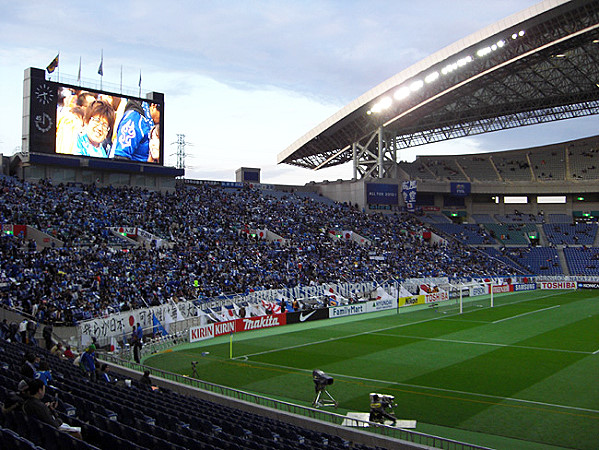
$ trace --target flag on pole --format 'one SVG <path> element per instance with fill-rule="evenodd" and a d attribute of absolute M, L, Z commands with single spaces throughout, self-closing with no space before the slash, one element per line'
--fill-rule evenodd
<path fill-rule="evenodd" d="M 153 314 L 152 318 L 153 322 L 153 332 L 155 336 L 157 336 L 159 332 L 161 336 L 165 336 L 169 334 L 167 332 L 165 329 L 154 313 Z"/>
<path fill-rule="evenodd" d="M 59 52 L 56 56 L 50 63 L 47 67 L 46 69 L 48 73 L 53 73 L 58 66 L 59 64 Z"/>
<path fill-rule="evenodd" d="M 116 336 L 112 336 L 111 338 L 110 351 L 113 352 L 118 350 L 119 348 L 118 342 L 115 337 Z"/>
<path fill-rule="evenodd" d="M 139 91 L 139 95 L 137 96 L 141 97 L 141 88 L 142 80 L 141 71 L 140 69 L 139 83 L 138 81 Z"/>
<path fill-rule="evenodd" d="M 185 320 L 184 316 L 182 314 L 179 309 L 178 305 L 176 304 L 175 303 L 176 315 L 176 321 L 179 322 Z"/>
<path fill-rule="evenodd" d="M 77 82 L 80 83 L 81 81 L 81 58 L 80 56 L 79 64 L 78 73 Z"/>
<path fill-rule="evenodd" d="M 98 70 L 98 74 L 101 76 L 103 76 L 103 49 L 101 55 L 101 61 Z"/>
<path fill-rule="evenodd" d="M 168 311 L 169 310 L 165 310 L 164 315 L 164 327 L 168 334 L 169 331 L 170 333 L 170 324 L 174 322 L 174 321 L 171 315 Z"/>

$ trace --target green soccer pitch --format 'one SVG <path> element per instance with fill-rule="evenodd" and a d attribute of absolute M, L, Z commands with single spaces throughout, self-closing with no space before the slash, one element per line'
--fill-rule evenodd
<path fill-rule="evenodd" d="M 437 308 L 407 309 L 313 322 L 237 334 L 178 347 L 172 351 L 154 355 L 144 360 L 146 365 L 190 376 L 192 361 L 198 361 L 197 372 L 202 380 L 310 407 L 314 398 L 313 369 L 320 369 L 335 378 L 328 390 L 340 404 L 338 409 L 326 408 L 342 414 L 349 411 L 368 412 L 370 391 L 393 395 L 398 405 L 395 409 L 397 418 L 417 420 L 416 431 L 501 449 L 599 448 L 599 297 L 595 291 L 535 291 L 495 295 L 493 308 L 489 296 L 464 300 L 463 314 L 455 302 Z"/>

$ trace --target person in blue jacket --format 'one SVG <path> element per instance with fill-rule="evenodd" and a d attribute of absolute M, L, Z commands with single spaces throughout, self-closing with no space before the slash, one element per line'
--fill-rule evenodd
<path fill-rule="evenodd" d="M 140 101 L 129 99 L 125 108 L 123 117 L 118 125 L 116 139 L 114 145 L 114 159 L 126 159 L 134 161 L 147 162 L 149 155 L 150 132 L 154 124 L 148 107 L 144 108 Z"/>
<path fill-rule="evenodd" d="M 81 356 L 80 363 L 81 367 L 86 375 L 90 377 L 94 382 L 96 379 L 95 352 L 96 348 L 94 344 L 91 344 L 85 351 Z"/>

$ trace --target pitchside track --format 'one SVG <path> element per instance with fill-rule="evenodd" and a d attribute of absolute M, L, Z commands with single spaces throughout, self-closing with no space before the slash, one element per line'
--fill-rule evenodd
<path fill-rule="evenodd" d="M 599 449 L 599 297 L 595 291 L 537 291 L 495 295 L 493 309 L 487 296 L 464 303 L 462 315 L 456 303 L 410 312 L 410 308 L 349 318 L 327 320 L 239 334 L 182 346 L 173 351 L 149 357 L 145 364 L 173 372 L 191 375 L 191 361 L 198 361 L 197 370 L 203 380 L 307 406 L 314 400 L 312 370 L 319 368 L 335 378 L 329 390 L 340 404 L 337 412 L 368 411 L 370 391 L 394 395 L 399 406 L 394 410 L 399 418 L 418 420 L 418 431 L 499 448 L 556 448 Z"/>

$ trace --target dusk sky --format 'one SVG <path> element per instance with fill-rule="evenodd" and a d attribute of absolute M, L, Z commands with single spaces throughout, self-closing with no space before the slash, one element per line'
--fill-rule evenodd
<path fill-rule="evenodd" d="M 52 81 L 76 80 L 80 57 L 83 82 L 99 83 L 98 66 L 103 51 L 104 89 L 119 87 L 122 67 L 122 83 L 127 89 L 136 91 L 141 71 L 142 93 L 153 91 L 165 93 L 165 164 L 174 166 L 176 134 L 185 134 L 188 144 L 186 178 L 233 181 L 238 167 L 261 167 L 263 183 L 304 184 L 312 180 L 352 178 L 351 164 L 316 172 L 276 163 L 277 154 L 322 121 L 365 92 L 414 63 L 484 27 L 539 2 L 531 0 L 498 0 L 490 2 L 476 0 L 382 1 L 323 0 L 317 1 L 144 1 L 65 2 L 54 4 L 39 0 L 20 2 L 0 0 L 0 33 L 0 76 L 3 102 L 0 106 L 0 154 L 13 155 L 21 140 L 23 70 L 29 67 L 45 68 L 60 51 L 59 71 L 53 74 Z M 402 160 L 413 160 L 415 155 L 466 153 L 512 149 L 563 141 L 597 134 L 597 117 L 593 117 L 445 142 L 403 151 Z"/>

